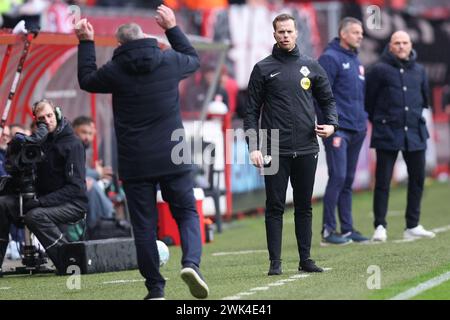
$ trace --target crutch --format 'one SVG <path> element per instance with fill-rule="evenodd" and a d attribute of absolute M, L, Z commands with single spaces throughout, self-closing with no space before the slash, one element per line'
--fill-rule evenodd
<path fill-rule="evenodd" d="M 12 101 L 14 97 L 16 88 L 17 88 L 26 58 L 29 52 L 32 40 L 38 35 L 39 30 L 33 30 L 25 33 L 24 48 L 23 48 L 19 62 L 14 78 L 3 113 L 0 122 L 0 137 L 2 136 L 5 125 L 8 118 L 9 113 Z"/>

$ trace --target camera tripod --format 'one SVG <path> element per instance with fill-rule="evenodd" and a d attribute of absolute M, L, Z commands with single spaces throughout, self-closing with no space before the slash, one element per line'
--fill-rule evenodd
<path fill-rule="evenodd" d="M 48 261 L 44 254 L 35 247 L 32 240 L 31 231 L 25 225 L 24 229 L 25 231 L 25 244 L 23 248 L 22 261 L 23 266 L 16 267 L 14 271 L 3 271 L 3 275 L 14 274 L 27 274 L 48 273 L 52 273 L 56 270 L 50 268 L 46 265 Z M 24 217 L 23 210 L 23 206 L 24 200 L 33 198 L 35 196 L 34 193 L 19 193 L 19 210 L 20 218 L 23 222 Z"/>

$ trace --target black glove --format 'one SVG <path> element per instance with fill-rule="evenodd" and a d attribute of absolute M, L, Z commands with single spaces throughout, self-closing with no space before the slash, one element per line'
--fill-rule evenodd
<path fill-rule="evenodd" d="M 41 206 L 39 199 L 35 198 L 28 198 L 30 199 L 26 199 L 23 204 L 23 209 L 24 213 L 25 213 L 33 209 Z"/>

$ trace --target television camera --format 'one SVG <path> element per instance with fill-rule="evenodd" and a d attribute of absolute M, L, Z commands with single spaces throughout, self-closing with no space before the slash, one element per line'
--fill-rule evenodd
<path fill-rule="evenodd" d="M 35 183 L 37 176 L 36 170 L 37 164 L 44 160 L 44 154 L 41 147 L 47 136 L 48 130 L 45 123 L 38 123 L 36 132 L 29 136 L 17 132 L 8 145 L 5 158 L 5 170 L 9 175 L 4 183 L 3 193 L 10 194 L 19 194 L 19 222 L 23 225 L 24 215 L 23 206 L 25 201 L 36 197 Z M 23 248 L 23 254 L 22 263 L 24 266 L 20 268 L 16 268 L 16 273 L 34 273 L 48 271 L 45 265 L 47 261 L 42 252 L 37 249 L 33 244 L 30 232 L 25 225 L 25 244 Z"/>

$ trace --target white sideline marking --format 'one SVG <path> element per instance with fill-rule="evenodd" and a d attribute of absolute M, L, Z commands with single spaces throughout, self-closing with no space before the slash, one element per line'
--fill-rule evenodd
<path fill-rule="evenodd" d="M 290 282 L 298 280 L 300 278 L 290 278 L 286 279 L 280 280 L 280 282 Z"/>
<path fill-rule="evenodd" d="M 285 283 L 281 281 L 276 281 L 278 282 L 270 283 L 269 282 L 268 286 L 281 286 L 285 284 Z"/>
<path fill-rule="evenodd" d="M 415 287 L 407 290 L 397 295 L 390 299 L 391 300 L 405 300 L 414 297 L 427 290 L 437 286 L 444 282 L 448 281 L 450 278 L 450 271 L 422 283 L 421 283 Z"/>
<path fill-rule="evenodd" d="M 212 256 L 217 256 L 234 255 L 250 254 L 255 253 L 265 253 L 268 251 L 266 250 L 246 250 L 244 251 L 236 251 L 224 252 L 220 252 L 212 253 Z"/>
<path fill-rule="evenodd" d="M 429 230 L 435 233 L 439 233 L 446 232 L 450 230 L 450 225 L 445 226 L 436 228 Z M 402 243 L 415 241 L 417 240 L 428 239 L 430 238 L 414 238 L 410 239 L 405 239 L 395 240 L 391 242 L 398 243 Z"/>
<path fill-rule="evenodd" d="M 281 286 L 282 286 L 288 283 L 296 281 L 300 279 L 309 277 L 311 275 L 309 274 L 302 273 L 300 274 L 296 274 L 284 279 L 276 280 L 278 281 L 270 283 L 266 286 L 262 287 L 257 287 L 249 289 L 247 292 L 242 292 L 232 296 L 228 296 L 221 299 L 224 300 L 238 300 L 242 298 L 242 296 L 248 296 L 253 294 L 257 292 L 258 291 L 266 291 L 270 289 L 270 287 Z M 332 268 L 323 268 L 325 272 L 326 271 L 332 270 Z M 296 270 L 287 270 L 290 271 L 298 271 Z"/>
<path fill-rule="evenodd" d="M 435 228 L 431 230 L 432 232 L 437 233 L 445 232 L 450 230 L 450 225 L 447 225 L 447 226 Z"/>
<path fill-rule="evenodd" d="M 265 291 L 269 289 L 269 287 L 258 287 L 250 289 L 250 291 Z"/>
<path fill-rule="evenodd" d="M 297 279 L 304 278 L 310 276 L 307 274 L 296 274 L 298 275 L 294 275 L 289 278 Z M 328 269 L 330 269 L 329 267 Z M 297 271 L 296 269 L 295 271 Z"/>
<path fill-rule="evenodd" d="M 11 289 L 11 287 L 0 287 L 0 290 L 7 290 Z"/>
<path fill-rule="evenodd" d="M 138 279 L 134 280 L 117 280 L 102 282 L 102 284 L 109 284 L 126 283 L 139 282 L 143 282 L 146 280 L 144 279 Z"/>
<path fill-rule="evenodd" d="M 241 299 L 241 296 L 237 295 L 235 296 L 229 296 L 222 299 L 223 300 L 237 300 Z"/>

